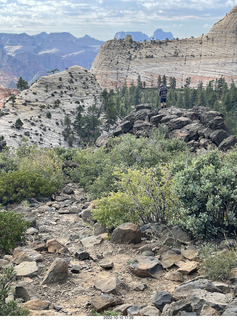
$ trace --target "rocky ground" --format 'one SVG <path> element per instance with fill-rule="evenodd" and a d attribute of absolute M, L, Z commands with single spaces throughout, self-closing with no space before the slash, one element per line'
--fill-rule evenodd
<path fill-rule="evenodd" d="M 112 236 L 108 236 L 106 230 L 93 221 L 91 217 L 91 210 L 94 204 L 87 200 L 85 193 L 74 184 L 68 184 L 60 194 L 54 196 L 50 201 L 46 200 L 41 202 L 34 200 L 6 209 L 23 213 L 26 219 L 31 222 L 31 227 L 27 230 L 26 243 L 15 249 L 12 255 L 7 255 L 0 259 L 0 267 L 5 268 L 10 265 L 14 266 L 17 273 L 17 280 L 14 284 L 16 297 L 19 303 L 29 309 L 31 316 L 60 316 L 64 315 L 75 316 L 87 316 L 92 315 L 96 312 L 103 314 L 104 310 L 117 311 L 124 315 L 137 315 L 152 316 L 165 315 L 169 316 L 180 315 L 237 315 L 237 300 L 234 294 L 234 283 L 214 283 L 202 278 L 198 272 L 200 264 L 200 249 L 191 242 L 188 235 L 177 227 L 170 229 L 161 225 L 149 225 L 139 228 L 131 224 L 125 224 L 113 231 Z"/>

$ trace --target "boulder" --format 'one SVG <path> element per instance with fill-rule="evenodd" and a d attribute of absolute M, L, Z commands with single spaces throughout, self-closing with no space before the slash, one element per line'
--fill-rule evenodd
<path fill-rule="evenodd" d="M 46 246 L 48 250 L 49 253 L 69 253 L 69 251 L 66 246 L 62 244 L 56 239 L 51 239 L 46 242 Z"/>
<path fill-rule="evenodd" d="M 223 314 L 221 315 L 224 316 L 237 316 L 237 298 L 235 298 L 232 302 L 228 304 Z"/>
<path fill-rule="evenodd" d="M 190 313 L 192 312 L 192 308 L 191 303 L 187 300 L 181 300 L 179 301 L 170 303 L 172 304 L 167 304 L 165 305 L 163 310 L 161 316 L 176 316 L 180 314 L 182 312 Z"/>
<path fill-rule="evenodd" d="M 193 292 L 188 298 L 192 306 L 192 311 L 196 312 L 199 316 L 200 315 L 203 308 L 206 305 L 213 308 L 218 311 L 222 311 L 227 307 L 229 298 L 224 294 L 216 292 L 209 292 L 205 290 L 199 289 L 198 289 L 193 291 Z"/>
<path fill-rule="evenodd" d="M 155 258 L 151 257 L 140 256 L 134 261 L 129 264 L 129 268 L 132 273 L 139 277 L 150 277 L 159 278 L 159 277 L 163 271 L 163 268 L 159 260 Z"/>
<path fill-rule="evenodd" d="M 166 277 L 164 278 L 171 281 L 182 282 L 184 281 L 184 276 L 180 272 L 175 270 L 176 271 L 171 271 L 166 273 L 164 277 Z"/>
<path fill-rule="evenodd" d="M 221 290 L 217 287 L 210 281 L 206 279 L 198 279 L 200 280 L 192 281 L 179 285 L 181 286 L 176 287 L 173 293 L 174 298 L 177 299 L 185 298 L 189 296 L 196 290 L 204 290 L 210 292 L 214 292 L 221 293 Z"/>
<path fill-rule="evenodd" d="M 180 129 L 187 125 L 191 123 L 191 120 L 189 118 L 185 117 L 179 117 L 175 118 L 169 121 L 168 126 L 169 130 L 175 130 Z"/>
<path fill-rule="evenodd" d="M 142 306 L 132 306 L 128 308 L 127 311 L 127 315 L 130 316 L 138 316 L 140 315 L 140 311 L 142 308 Z"/>
<path fill-rule="evenodd" d="M 67 262 L 63 259 L 59 258 L 56 258 L 53 263 L 52 263 L 43 280 L 41 284 L 44 285 L 44 284 L 63 283 L 67 282 L 68 278 L 68 266 Z"/>
<path fill-rule="evenodd" d="M 162 312 L 163 309 L 166 304 L 170 304 L 172 301 L 172 295 L 168 292 L 167 292 L 160 291 L 155 293 L 152 299 L 152 302 L 155 306 L 158 309 Z"/>
<path fill-rule="evenodd" d="M 237 140 L 235 136 L 232 135 L 228 137 L 221 142 L 218 147 L 220 150 L 225 151 L 229 150 L 231 148 L 236 144 Z"/>
<path fill-rule="evenodd" d="M 141 242 L 141 231 L 138 227 L 138 226 L 132 223 L 124 223 L 118 227 L 112 232 L 111 241 L 112 243 L 123 244 L 132 244 L 130 243 L 136 244 Z"/>
<path fill-rule="evenodd" d="M 122 304 L 123 304 L 123 300 L 111 294 L 101 294 L 103 295 L 93 297 L 91 301 L 92 308 L 93 308 L 98 312 L 100 312 L 107 309 L 107 308 Z"/>
<path fill-rule="evenodd" d="M 106 278 L 98 279 L 95 284 L 95 288 L 99 290 L 104 293 L 118 293 L 119 288 L 121 288 L 121 283 L 117 277 L 108 277 L 110 278 Z"/>
<path fill-rule="evenodd" d="M 34 300 L 30 300 L 24 303 L 23 302 L 23 307 L 27 309 L 34 310 L 48 310 L 50 305 L 50 302 L 46 301 L 43 301 L 39 299 L 32 299 Z"/>
<path fill-rule="evenodd" d="M 139 310 L 139 315 L 142 316 L 149 316 L 153 317 L 160 316 L 161 314 L 160 309 L 159 311 L 156 307 L 152 306 L 147 306 Z"/>
<path fill-rule="evenodd" d="M 85 260 L 90 260 L 91 258 L 90 254 L 86 251 L 80 250 L 78 250 L 75 254 L 75 258 L 82 261 Z"/>
<path fill-rule="evenodd" d="M 14 298 L 18 298 L 23 299 L 24 302 L 30 300 L 30 296 L 27 290 L 24 285 L 19 283 L 20 284 L 17 284 L 14 288 Z"/>
<path fill-rule="evenodd" d="M 127 315 L 127 309 L 131 307 L 133 305 L 129 304 L 123 304 L 121 305 L 120 305 L 114 308 L 113 311 L 121 313 L 123 315 Z"/>
<path fill-rule="evenodd" d="M 211 133 L 210 136 L 211 140 L 218 146 L 222 143 L 221 142 L 227 138 L 228 138 L 228 134 L 225 130 L 221 129 L 220 130 L 216 130 Z"/>

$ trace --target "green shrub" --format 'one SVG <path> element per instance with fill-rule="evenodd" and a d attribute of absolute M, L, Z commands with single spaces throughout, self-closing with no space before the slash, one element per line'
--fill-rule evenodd
<path fill-rule="evenodd" d="M 15 156 L 12 150 L 8 149 L 4 149 L 4 150 L 0 152 L 0 173 L 3 172 L 7 172 L 17 170 L 18 166 L 16 161 Z"/>
<path fill-rule="evenodd" d="M 219 281 L 225 281 L 230 279 L 231 275 L 231 269 L 237 267 L 237 255 L 236 251 L 234 249 L 230 250 L 227 250 L 219 252 L 210 252 L 208 249 L 208 252 L 204 252 L 204 255 L 200 270 L 201 275 L 202 274 L 209 279 Z"/>
<path fill-rule="evenodd" d="M 108 228 L 113 228 L 123 223 L 128 222 L 138 223 L 142 221 L 144 223 L 152 222 L 163 223 L 167 221 L 171 215 L 173 204 L 170 191 L 172 180 L 169 176 L 169 170 L 166 168 L 160 168 L 159 170 L 149 169 L 138 170 L 136 169 L 129 169 L 125 172 L 117 171 L 115 174 L 118 180 L 117 182 L 118 192 L 111 192 L 107 197 L 103 197 L 95 202 L 97 207 L 93 210 L 93 217 Z"/>
<path fill-rule="evenodd" d="M 64 179 L 62 168 L 62 162 L 56 152 L 52 149 L 41 149 L 34 146 L 29 147 L 26 142 L 16 150 L 7 150 L 0 155 L 0 203 L 4 204 L 18 202 L 31 197 L 45 196 L 49 196 L 54 192 L 55 192 L 62 186 Z"/>
<path fill-rule="evenodd" d="M 175 177 L 175 194 L 179 200 L 179 204 L 176 211 L 175 221 L 183 227 L 190 231 L 196 238 L 214 237 L 218 235 L 223 235 L 223 233 L 230 233 L 237 229 L 237 216 L 236 212 L 237 206 L 237 160 L 234 167 L 232 162 L 228 161 L 228 157 L 217 151 L 213 151 L 206 155 L 203 155 L 191 161 L 191 165 L 177 173 Z"/>
<path fill-rule="evenodd" d="M 16 301 L 12 300 L 8 301 L 9 302 L 6 301 L 9 295 L 10 291 L 10 286 L 11 284 L 15 279 L 16 274 L 15 273 L 13 267 L 9 267 L 9 268 L 3 270 L 2 274 L 0 276 L 0 316 L 25 316 L 29 315 L 29 311 L 18 306 Z"/>
<path fill-rule="evenodd" d="M 0 253 L 9 253 L 11 249 L 15 248 L 19 242 L 23 241 L 24 239 L 24 234 L 26 230 L 29 226 L 28 222 L 24 220 L 22 215 L 18 213 L 4 211 L 0 211 Z"/>
<path fill-rule="evenodd" d="M 19 170 L 15 171 L 6 173 L 4 172 L 0 174 L 0 203 L 5 204 L 17 202 L 21 202 L 22 200 L 27 199 L 33 197 L 45 196 L 49 196 L 57 190 L 53 182 L 54 181 L 49 181 L 41 176 L 39 173 L 34 173 L 26 171 Z"/>
<path fill-rule="evenodd" d="M 174 139 L 168 140 L 164 139 L 164 135 L 155 129 L 150 139 L 142 137 L 138 138 L 128 134 L 122 137 L 112 138 L 108 143 L 106 148 L 102 147 L 97 149 L 89 148 L 82 150 L 75 151 L 74 155 L 71 155 L 71 160 L 79 165 L 78 167 L 67 171 L 73 181 L 78 183 L 85 188 L 92 198 L 99 198 L 106 195 L 111 191 L 118 191 L 114 183 L 116 179 L 113 172 L 116 167 L 123 168 L 134 168 L 138 169 L 149 168 L 172 160 L 172 158 L 176 158 L 182 154 L 186 147 L 184 142 Z M 62 152 L 61 154 L 62 158 L 64 156 Z M 184 153 L 184 159 L 186 157 Z"/>

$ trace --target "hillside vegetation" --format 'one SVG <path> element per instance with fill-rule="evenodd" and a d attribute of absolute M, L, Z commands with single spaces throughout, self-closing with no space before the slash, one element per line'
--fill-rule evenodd
<path fill-rule="evenodd" d="M 5 150 L 0 155 L 0 198 L 3 205 L 17 202 L 34 197 L 49 197 L 60 189 L 65 182 L 73 181 L 83 187 L 95 203 L 94 218 L 109 229 L 113 229 L 120 224 L 128 221 L 140 224 L 154 222 L 180 225 L 187 230 L 196 238 L 207 238 L 232 234 L 237 228 L 236 208 L 237 204 L 237 149 L 227 153 L 223 153 L 217 150 L 197 156 L 191 154 L 183 141 L 175 139 L 165 139 L 165 133 L 162 128 L 154 129 L 150 138 L 139 137 L 138 139 L 131 135 L 126 135 L 121 138 L 113 138 L 107 146 L 99 148 L 89 147 L 82 149 L 71 148 L 66 150 L 62 148 L 44 149 L 25 145 L 16 150 Z"/>

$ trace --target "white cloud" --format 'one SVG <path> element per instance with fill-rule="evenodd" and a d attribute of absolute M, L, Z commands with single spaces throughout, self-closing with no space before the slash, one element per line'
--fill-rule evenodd
<path fill-rule="evenodd" d="M 43 31 L 50 32 L 58 32 L 67 31 L 73 34 L 82 36 L 88 34 L 92 35 L 101 33 L 100 39 L 112 33 L 115 34 L 116 28 L 123 29 L 138 30 L 144 32 L 144 30 L 150 30 L 150 34 L 163 23 L 167 28 L 172 27 L 177 21 L 177 25 L 181 23 L 196 20 L 196 24 L 197 32 L 202 33 L 203 25 L 210 21 L 217 21 L 227 13 L 230 8 L 237 4 L 237 0 L 151 0 L 50 0 L 0 0 L 0 27 L 3 32 L 24 32 L 32 34 Z M 166 31 L 174 32 L 175 28 Z M 188 28 L 186 24 L 183 28 Z"/>

